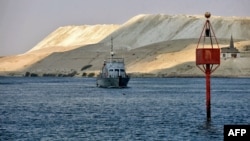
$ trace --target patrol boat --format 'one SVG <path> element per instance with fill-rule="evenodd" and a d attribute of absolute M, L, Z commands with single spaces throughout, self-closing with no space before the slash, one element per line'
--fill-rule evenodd
<path fill-rule="evenodd" d="M 126 73 L 125 67 L 124 58 L 114 58 L 113 45 L 113 40 L 111 37 L 111 51 L 110 53 L 111 57 L 106 60 L 104 60 L 104 62 L 99 74 L 96 79 L 96 85 L 97 87 L 110 88 L 122 88 L 127 87 L 128 81 L 129 83 L 130 78 Z"/>

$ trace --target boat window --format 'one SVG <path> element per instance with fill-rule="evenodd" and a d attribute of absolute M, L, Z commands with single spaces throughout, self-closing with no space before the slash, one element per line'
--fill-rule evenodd
<path fill-rule="evenodd" d="M 115 69 L 115 71 L 119 72 L 119 69 Z"/>
<path fill-rule="evenodd" d="M 110 72 L 114 70 L 113 69 L 109 69 Z"/>
<path fill-rule="evenodd" d="M 120 72 L 124 72 L 124 69 L 120 69 Z"/>

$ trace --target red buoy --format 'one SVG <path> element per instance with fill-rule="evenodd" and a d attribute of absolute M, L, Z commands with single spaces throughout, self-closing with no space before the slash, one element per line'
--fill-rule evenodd
<path fill-rule="evenodd" d="M 210 81 L 211 73 L 215 71 L 219 66 L 220 64 L 220 50 L 218 42 L 214 33 L 214 31 L 210 22 L 209 19 L 211 16 L 211 15 L 208 11 L 207 13 L 206 11 L 205 16 L 207 19 L 205 23 L 198 42 L 196 50 L 196 65 L 199 69 L 205 73 L 206 77 L 206 103 L 207 117 L 207 121 L 210 121 L 211 119 L 211 108 L 210 104 L 211 100 L 211 92 Z M 203 37 L 202 43 L 200 42 Z M 208 39 L 209 43 L 206 42 Z"/>

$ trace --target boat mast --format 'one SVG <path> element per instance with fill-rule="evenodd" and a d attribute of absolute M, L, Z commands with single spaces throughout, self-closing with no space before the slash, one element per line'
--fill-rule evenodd
<path fill-rule="evenodd" d="M 110 51 L 111 57 L 111 62 L 112 64 L 114 54 L 113 49 L 113 37 L 111 37 L 111 53 Z"/>

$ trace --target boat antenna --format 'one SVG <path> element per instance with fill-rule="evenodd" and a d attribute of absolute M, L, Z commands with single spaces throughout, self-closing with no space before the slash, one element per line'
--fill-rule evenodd
<path fill-rule="evenodd" d="M 110 51 L 111 57 L 111 62 L 112 62 L 114 54 L 113 49 L 113 37 L 111 37 L 111 53 Z"/>

